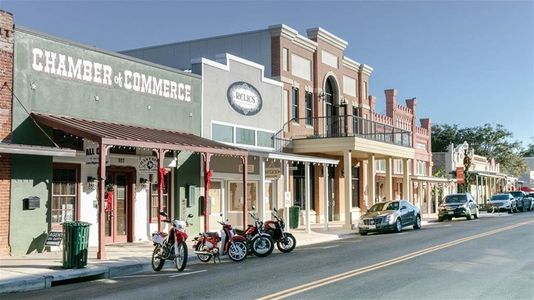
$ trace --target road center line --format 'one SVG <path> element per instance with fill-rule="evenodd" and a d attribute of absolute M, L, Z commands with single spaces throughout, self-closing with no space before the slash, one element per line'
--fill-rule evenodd
<path fill-rule="evenodd" d="M 307 291 L 326 285 L 375 270 L 399 263 L 436 251 L 454 246 L 463 243 L 516 228 L 522 226 L 534 223 L 534 221 L 527 221 L 524 222 L 486 232 L 481 233 L 442 244 L 423 249 L 395 258 L 368 266 L 356 269 L 321 279 L 305 284 L 268 295 L 257 299 L 257 300 L 278 299 L 282 299 L 288 297 Z"/>

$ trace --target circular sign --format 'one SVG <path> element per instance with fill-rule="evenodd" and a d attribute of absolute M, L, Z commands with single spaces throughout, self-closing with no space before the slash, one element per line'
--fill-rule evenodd
<path fill-rule="evenodd" d="M 262 99 L 260 94 L 257 89 L 253 86 L 245 82 L 240 81 L 234 83 L 228 88 L 227 95 L 228 100 L 233 109 L 242 114 L 247 116 L 251 116 L 257 114 L 262 108 Z"/>

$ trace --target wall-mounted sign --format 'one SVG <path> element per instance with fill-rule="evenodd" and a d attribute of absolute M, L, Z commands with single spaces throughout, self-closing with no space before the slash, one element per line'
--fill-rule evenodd
<path fill-rule="evenodd" d="M 139 158 L 138 169 L 139 173 L 144 174 L 156 174 L 158 164 L 157 163 L 157 158 L 152 156 L 147 156 L 145 157 L 141 157 Z"/>
<path fill-rule="evenodd" d="M 232 107 L 235 110 L 241 114 L 248 116 L 251 116 L 257 114 L 261 110 L 263 105 L 261 96 L 257 89 L 253 86 L 245 82 L 240 81 L 234 83 L 228 88 L 227 92 L 227 96 L 229 103 Z"/>
<path fill-rule="evenodd" d="M 457 183 L 459 184 L 463 184 L 465 180 L 464 173 L 464 168 L 462 167 L 457 167 L 456 170 L 456 175 Z"/>
<path fill-rule="evenodd" d="M 106 86 L 121 88 L 132 91 L 159 96 L 166 98 L 189 102 L 191 101 L 191 85 L 131 70 L 126 69 L 121 71 L 114 70 L 112 66 L 98 62 L 88 60 L 38 48 L 32 48 L 32 67 L 35 71 L 47 73 L 62 77 L 67 79 L 71 79 L 99 84 Z"/>
<path fill-rule="evenodd" d="M 265 176 L 268 177 L 277 177 L 281 175 L 281 169 L 278 167 L 270 167 L 265 169 Z"/>
<path fill-rule="evenodd" d="M 100 145 L 96 144 L 87 143 L 85 146 L 86 162 L 87 165 L 98 165 L 99 163 L 99 157 L 100 151 L 99 146 Z M 106 155 L 106 166 L 110 165 L 109 155 Z"/>

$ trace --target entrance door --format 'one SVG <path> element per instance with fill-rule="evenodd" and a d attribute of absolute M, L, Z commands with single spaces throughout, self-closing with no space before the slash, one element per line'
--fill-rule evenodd
<path fill-rule="evenodd" d="M 209 209 L 210 213 L 209 220 L 209 231 L 216 231 L 220 230 L 220 225 L 216 222 L 224 219 L 220 217 L 224 207 L 223 202 L 223 183 L 220 181 L 212 181 L 210 185 L 209 194 Z"/>
<path fill-rule="evenodd" d="M 106 243 L 116 243 L 125 242 L 130 241 L 132 221 L 132 213 L 133 209 L 132 205 L 133 191 L 132 193 L 133 183 L 133 177 L 130 172 L 113 171 L 107 172 L 106 189 L 106 195 L 109 195 L 111 191 L 112 198 L 110 202 L 106 196 L 106 220 L 105 229 Z"/>

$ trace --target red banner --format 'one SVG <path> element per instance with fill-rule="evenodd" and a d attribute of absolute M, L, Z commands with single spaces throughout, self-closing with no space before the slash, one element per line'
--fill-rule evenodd
<path fill-rule="evenodd" d="M 464 169 L 463 167 L 457 167 L 456 170 L 456 175 L 457 183 L 459 184 L 463 184 L 465 182 Z"/>
<path fill-rule="evenodd" d="M 159 171 L 159 181 L 158 179 L 159 187 L 160 191 L 163 191 L 165 186 L 165 175 L 169 172 L 164 168 L 160 168 Z"/>
<path fill-rule="evenodd" d="M 114 192 L 112 191 L 108 191 L 106 195 L 105 211 L 107 212 L 111 212 L 113 208 L 113 202 Z"/>

